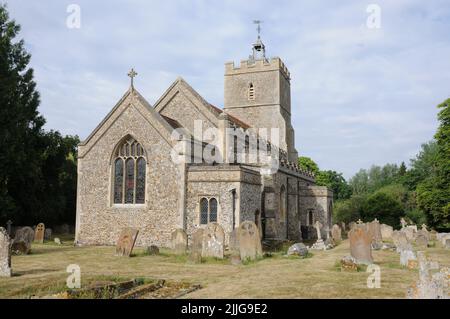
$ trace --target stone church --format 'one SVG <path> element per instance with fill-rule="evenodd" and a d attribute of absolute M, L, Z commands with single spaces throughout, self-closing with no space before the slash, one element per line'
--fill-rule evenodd
<path fill-rule="evenodd" d="M 140 230 L 136 245 L 155 245 L 170 247 L 171 233 L 178 228 L 184 229 L 189 237 L 194 230 L 211 222 L 218 222 L 228 234 L 242 222 L 248 220 L 256 222 L 263 239 L 300 241 L 314 236 L 313 223 L 321 221 L 324 231 L 332 225 L 332 192 L 325 187 L 316 186 L 313 174 L 298 167 L 291 116 L 290 72 L 280 58 L 266 58 L 264 45 L 258 35 L 248 59 L 241 61 L 239 67 L 231 63 L 225 63 L 224 98 L 223 110 L 210 104 L 185 81 L 179 77 L 152 107 L 133 86 L 134 69 L 130 72 L 131 86 L 110 112 L 78 148 L 78 178 L 76 224 L 76 243 L 80 245 L 114 245 L 122 228 L 133 227 Z M 276 158 L 276 169 L 269 169 L 258 161 L 237 161 L 238 155 L 249 156 L 249 137 L 256 128 L 278 129 L 278 141 L 270 141 L 268 136 L 260 136 L 256 132 L 257 149 L 270 150 L 269 158 Z M 206 161 L 201 154 L 212 145 L 212 155 L 232 153 L 221 160 Z M 203 130 L 214 130 L 214 139 L 206 142 L 196 132 L 200 123 Z M 236 146 L 243 139 L 243 149 Z M 244 132 L 240 136 L 231 132 Z"/>

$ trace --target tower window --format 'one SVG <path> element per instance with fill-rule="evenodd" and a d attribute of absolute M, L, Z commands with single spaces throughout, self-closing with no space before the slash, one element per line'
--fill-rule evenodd
<path fill-rule="evenodd" d="M 251 101 L 255 100 L 255 91 L 254 87 L 252 83 L 250 83 L 248 89 L 248 100 Z"/>

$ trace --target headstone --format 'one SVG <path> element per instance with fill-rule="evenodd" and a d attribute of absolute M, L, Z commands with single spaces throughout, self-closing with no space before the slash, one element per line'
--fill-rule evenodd
<path fill-rule="evenodd" d="M 310 249 L 315 250 L 326 250 L 327 248 L 321 236 L 321 229 L 323 225 L 318 221 L 316 221 L 314 225 L 314 226 L 316 230 L 317 238 L 318 238 L 316 242 L 310 247 Z"/>
<path fill-rule="evenodd" d="M 297 243 L 291 246 L 290 246 L 287 252 L 287 255 L 293 255 L 302 257 L 306 257 L 308 254 L 308 248 L 302 243 Z"/>
<path fill-rule="evenodd" d="M 240 257 L 242 261 L 249 260 L 253 260 L 262 257 L 262 247 L 258 228 L 254 222 L 250 221 L 244 221 L 239 225 L 238 232 L 238 236 Z"/>
<path fill-rule="evenodd" d="M 417 259 L 413 251 L 409 249 L 405 249 L 400 251 L 400 264 L 403 266 L 407 267 L 409 264 L 410 260 L 415 260 Z"/>
<path fill-rule="evenodd" d="M 351 256 L 355 259 L 357 263 L 368 264 L 372 264 L 373 262 L 371 242 L 372 242 L 372 237 L 368 230 L 362 227 L 357 227 L 349 232 L 350 248 Z"/>
<path fill-rule="evenodd" d="M 438 234 L 438 239 L 441 243 L 444 248 L 446 247 L 446 243 L 447 239 L 450 239 L 450 233 L 445 233 L 441 234 L 442 233 Z"/>
<path fill-rule="evenodd" d="M 230 254 L 230 258 L 231 264 L 236 265 L 242 264 L 241 263 L 240 253 L 239 244 L 239 230 L 240 229 L 236 228 L 229 234 L 229 243 L 228 247 Z"/>
<path fill-rule="evenodd" d="M 336 224 L 334 225 L 333 225 L 331 233 L 332 233 L 332 237 L 336 244 L 342 240 L 341 228 Z"/>
<path fill-rule="evenodd" d="M 197 263 L 201 263 L 202 259 L 202 247 L 203 241 L 204 229 L 202 228 L 197 228 L 192 235 L 192 243 L 191 241 L 189 260 L 192 262 Z"/>
<path fill-rule="evenodd" d="M 405 233 L 402 231 L 394 231 L 393 234 L 393 241 L 396 248 L 397 253 L 398 253 L 403 250 L 410 250 L 412 249 L 411 245 L 408 240 Z"/>
<path fill-rule="evenodd" d="M 11 249 L 13 254 L 29 254 L 31 250 L 31 246 L 35 236 L 34 230 L 30 227 L 26 226 L 28 227 L 23 227 L 18 229 L 15 234 L 15 237 L 12 244 L 12 248 Z"/>
<path fill-rule="evenodd" d="M 349 225 L 349 229 L 352 230 L 356 225 L 356 223 L 354 222 L 350 222 Z"/>
<path fill-rule="evenodd" d="M 61 238 L 55 237 L 54 240 L 55 244 L 60 245 L 62 244 L 61 240 L 59 239 Z"/>
<path fill-rule="evenodd" d="M 2 227 L 0 227 L 0 277 L 11 277 L 12 273 L 11 268 L 11 252 L 10 248 L 11 244 L 10 238 L 6 230 Z"/>
<path fill-rule="evenodd" d="M 393 231 L 393 227 L 389 225 L 383 224 L 381 224 L 380 227 L 381 234 L 382 240 L 387 240 L 392 239 Z"/>
<path fill-rule="evenodd" d="M 401 231 L 405 233 L 408 240 L 409 241 L 413 241 L 415 237 L 415 232 L 413 227 L 409 226 L 406 227 L 402 229 L 403 230 Z"/>
<path fill-rule="evenodd" d="M 217 223 L 213 222 L 208 224 L 204 230 L 202 245 L 202 258 L 212 257 L 216 258 L 223 259 L 224 255 L 224 246 L 225 236 L 223 228 Z"/>
<path fill-rule="evenodd" d="M 116 245 L 116 256 L 123 256 L 130 257 L 136 241 L 139 231 L 136 229 L 127 227 L 122 230 Z"/>
<path fill-rule="evenodd" d="M 148 255 L 159 255 L 159 250 L 158 246 L 154 245 L 150 245 L 152 246 L 147 247 L 145 253 Z"/>
<path fill-rule="evenodd" d="M 52 234 L 52 229 L 48 228 L 46 228 L 44 234 L 44 239 L 47 240 L 51 240 Z"/>
<path fill-rule="evenodd" d="M 415 237 L 415 244 L 422 248 L 427 248 L 429 239 L 428 232 L 425 230 L 422 229 L 418 231 Z"/>
<path fill-rule="evenodd" d="M 445 239 L 445 243 L 444 248 L 449 249 L 450 249 L 450 238 L 446 238 L 448 239 Z"/>
<path fill-rule="evenodd" d="M 12 223 L 14 223 L 10 220 L 9 220 L 6 222 L 7 226 L 7 232 L 10 237 L 11 237 L 12 231 Z"/>
<path fill-rule="evenodd" d="M 435 230 L 431 230 L 429 233 L 429 237 L 430 235 L 429 239 L 434 241 L 437 240 L 437 232 Z"/>
<path fill-rule="evenodd" d="M 378 244 L 382 242 L 382 238 L 381 229 L 379 222 L 377 219 L 376 219 L 369 223 L 367 223 L 367 224 L 369 231 L 372 237 L 372 242 Z"/>
<path fill-rule="evenodd" d="M 402 229 L 405 228 L 407 224 L 406 220 L 402 217 L 400 220 L 400 222 Z"/>
<path fill-rule="evenodd" d="M 171 237 L 172 248 L 176 254 L 186 254 L 188 245 L 188 240 L 186 232 L 182 229 L 176 229 L 176 230 L 172 232 Z"/>
<path fill-rule="evenodd" d="M 346 230 L 346 226 L 345 222 L 341 222 L 341 228 L 342 232 L 344 232 L 345 234 Z"/>
<path fill-rule="evenodd" d="M 44 241 L 45 225 L 43 223 L 39 223 L 36 228 L 35 231 L 35 236 L 34 241 L 42 244 Z"/>

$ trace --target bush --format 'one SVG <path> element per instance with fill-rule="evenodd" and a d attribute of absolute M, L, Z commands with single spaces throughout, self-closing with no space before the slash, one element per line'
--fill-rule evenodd
<path fill-rule="evenodd" d="M 363 207 L 362 214 L 362 219 L 365 221 L 370 221 L 376 218 L 382 223 L 390 225 L 394 227 L 399 227 L 400 218 L 405 215 L 401 203 L 393 197 L 382 192 L 378 192 L 373 194 L 368 197 Z"/>

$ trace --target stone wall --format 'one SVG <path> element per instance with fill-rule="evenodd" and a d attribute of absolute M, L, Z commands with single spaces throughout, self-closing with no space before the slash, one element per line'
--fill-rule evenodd
<path fill-rule="evenodd" d="M 300 195 L 299 203 L 300 201 L 300 216 L 302 225 L 308 225 L 307 219 L 307 215 L 308 211 L 312 210 L 314 218 L 313 223 L 318 220 L 324 225 L 323 230 L 322 236 L 326 235 L 324 229 L 328 226 L 331 231 L 332 223 L 332 214 L 333 194 L 327 187 L 319 186 L 302 186 L 299 193 Z"/>

